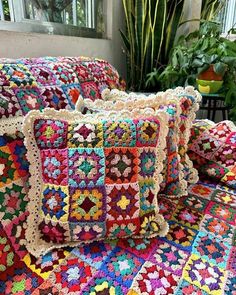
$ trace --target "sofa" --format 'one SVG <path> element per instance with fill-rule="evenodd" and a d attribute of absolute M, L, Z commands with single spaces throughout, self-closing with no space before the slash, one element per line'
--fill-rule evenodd
<path fill-rule="evenodd" d="M 73 110 L 78 99 L 82 97 L 94 101 L 102 98 L 105 89 L 114 89 L 125 90 L 125 83 L 115 68 L 106 61 L 82 57 L 43 57 L 45 58 L 0 59 L 0 294 L 14 294 L 19 295 L 28 294 L 127 294 L 131 295 L 142 294 L 234 294 L 236 290 L 236 194 L 233 170 L 232 157 L 222 164 L 222 158 L 211 158 L 210 153 L 216 146 L 220 147 L 219 136 L 224 143 L 235 145 L 234 138 L 236 132 L 232 123 L 227 122 L 217 126 L 212 122 L 204 120 L 196 121 L 192 128 L 189 146 L 189 157 L 193 160 L 194 166 L 199 172 L 199 181 L 188 185 L 188 194 L 175 198 L 165 193 L 158 196 L 159 213 L 163 215 L 169 227 L 167 235 L 162 237 L 144 238 L 133 239 L 133 238 L 97 241 L 85 245 L 55 249 L 38 258 L 34 257 L 26 248 L 25 238 L 28 198 L 30 170 L 22 131 L 23 117 L 32 110 L 42 110 L 46 108 Z M 236 154 L 233 147 L 228 154 Z"/>

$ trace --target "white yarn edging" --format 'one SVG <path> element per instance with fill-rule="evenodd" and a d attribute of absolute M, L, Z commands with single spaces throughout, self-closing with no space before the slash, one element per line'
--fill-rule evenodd
<path fill-rule="evenodd" d="M 23 127 L 23 132 L 25 136 L 25 145 L 27 149 L 27 158 L 30 163 L 29 171 L 31 176 L 29 181 L 30 185 L 30 189 L 28 194 L 29 198 L 28 208 L 29 214 L 27 218 L 26 240 L 27 242 L 26 247 L 29 252 L 36 257 L 45 254 L 53 249 L 68 246 L 75 246 L 88 243 L 83 241 L 70 242 L 63 244 L 58 244 L 48 243 L 41 239 L 38 228 L 38 224 L 40 219 L 40 208 L 41 190 L 42 184 L 41 180 L 42 176 L 42 172 L 40 156 L 40 152 L 37 146 L 34 136 L 34 121 L 37 119 L 56 119 L 61 120 L 62 118 L 69 123 L 77 121 L 95 123 L 99 120 L 104 119 L 104 114 L 100 113 L 101 114 L 84 115 L 75 111 L 70 112 L 66 110 L 62 110 L 58 111 L 46 108 L 43 112 L 35 110 L 28 113 L 24 120 Z M 162 179 L 159 175 L 163 168 L 163 161 L 165 157 L 164 149 L 166 144 L 165 140 L 168 130 L 167 124 L 169 117 L 165 112 L 159 111 L 156 112 L 150 109 L 146 109 L 142 111 L 135 110 L 131 112 L 126 111 L 122 112 L 109 112 L 109 118 L 136 118 L 142 114 L 144 118 L 155 115 L 155 117 L 160 121 L 160 134 L 156 149 L 156 155 L 158 160 L 156 163 L 156 169 L 154 177 L 156 181 L 155 194 L 156 216 L 156 220 L 160 227 L 160 232 L 149 236 L 150 238 L 157 235 L 164 236 L 167 234 L 169 228 L 167 223 L 162 215 L 158 213 L 159 209 L 157 199 L 157 195 Z M 95 240 L 103 240 L 103 238 Z M 135 237 L 140 238 L 140 236 L 136 236 Z"/>
<path fill-rule="evenodd" d="M 14 134 L 18 131 L 22 131 L 22 129 L 23 121 L 24 117 L 11 117 L 9 118 L 4 118 L 0 119 L 0 135 L 9 134 Z"/>

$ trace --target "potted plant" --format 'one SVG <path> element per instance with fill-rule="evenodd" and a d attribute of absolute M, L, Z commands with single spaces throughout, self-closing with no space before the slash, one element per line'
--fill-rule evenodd
<path fill-rule="evenodd" d="M 221 37 L 221 28 L 219 23 L 208 21 L 202 21 L 200 27 L 200 29 L 186 36 L 181 36 L 175 47 L 174 47 L 170 56 L 169 62 L 164 71 L 160 73 L 156 71 L 150 74 L 146 83 L 153 83 L 153 79 L 154 79 L 162 83 L 162 88 L 171 88 L 179 86 L 192 85 L 196 86 L 199 85 L 200 92 L 223 92 L 226 98 L 225 102 L 232 106 L 231 111 L 231 116 L 236 120 L 236 46 L 236 42 L 228 40 L 227 38 Z"/>

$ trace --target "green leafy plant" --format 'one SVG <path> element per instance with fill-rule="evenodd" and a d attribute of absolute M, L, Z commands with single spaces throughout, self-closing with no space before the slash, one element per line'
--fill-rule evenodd
<path fill-rule="evenodd" d="M 204 21 L 202 22 L 199 30 L 189 34 L 188 36 L 181 36 L 175 47 L 173 48 L 169 63 L 165 69 L 161 74 L 157 72 L 149 75 L 150 80 L 156 79 L 162 84 L 162 88 L 170 88 L 178 86 L 191 85 L 196 86 L 196 78 L 205 71 L 212 65 L 216 74 L 223 76 L 224 83 L 221 91 L 225 94 L 225 102 L 232 107 L 230 114 L 233 119 L 236 120 L 236 82 L 235 84 L 236 76 L 236 43 L 220 36 L 221 32 L 220 24 L 213 22 Z"/>
<path fill-rule="evenodd" d="M 147 90 L 148 86 L 145 82 L 148 73 L 152 72 L 155 68 L 159 68 L 162 64 L 166 64 L 169 58 L 169 55 L 174 43 L 177 31 L 181 18 L 183 10 L 184 0 L 123 0 L 123 5 L 125 14 L 127 33 L 121 31 L 121 35 L 125 46 L 125 50 L 127 57 L 128 87 L 132 90 Z"/>
<path fill-rule="evenodd" d="M 201 19 L 207 20 L 211 21 L 216 19 L 221 11 L 223 10 L 225 6 L 227 1 L 225 0 L 202 0 L 201 13 Z"/>

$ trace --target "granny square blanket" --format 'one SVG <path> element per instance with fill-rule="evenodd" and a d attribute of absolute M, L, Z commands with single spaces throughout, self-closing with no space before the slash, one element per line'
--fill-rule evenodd
<path fill-rule="evenodd" d="M 0 210 L 12 215 L 11 219 L 4 223 L 0 220 L 0 295 L 76 295 L 107 294 L 130 295 L 168 294 L 183 295 L 231 295 L 236 293 L 236 231 L 235 227 L 236 207 L 236 191 L 225 186 L 213 184 L 212 180 L 189 185 L 189 195 L 176 200 L 163 197 L 159 198 L 160 214 L 163 214 L 170 227 L 168 235 L 164 238 L 158 237 L 151 239 L 142 238 L 138 239 L 131 238 L 109 241 L 94 242 L 87 245 L 53 250 L 37 259 L 25 249 L 25 237 L 26 217 L 22 197 L 18 198 L 18 202 L 14 201 L 14 195 L 5 203 L 4 208 L 0 206 Z"/>

